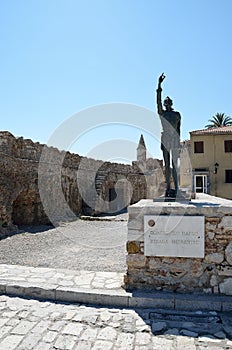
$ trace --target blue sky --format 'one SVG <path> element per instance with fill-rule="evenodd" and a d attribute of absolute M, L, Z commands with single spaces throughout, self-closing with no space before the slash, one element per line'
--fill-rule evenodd
<path fill-rule="evenodd" d="M 165 71 L 166 78 L 163 84 L 163 97 L 168 95 L 174 100 L 174 108 L 182 114 L 182 139 L 187 139 L 191 130 L 203 128 L 215 113 L 220 112 L 232 115 L 231 93 L 232 71 L 231 59 L 232 53 L 231 37 L 232 31 L 231 17 L 232 9 L 232 0 L 161 0 L 89 0 L 85 1 L 71 0 L 1 0 L 0 5 L 0 37 L 1 59 L 0 102 L 1 130 L 8 130 L 16 136 L 21 136 L 45 143 L 62 122 L 79 111 L 95 105 L 114 102 L 130 103 L 156 111 L 155 92 L 158 76 Z M 127 138 L 132 142 L 137 143 L 141 132 L 138 128 L 110 125 L 88 132 L 73 145 L 71 149 L 83 156 L 101 143 L 113 139 Z M 155 156 L 159 155 L 159 146 L 149 134 L 144 136 L 151 155 Z M 109 124 L 115 121 L 109 117 Z"/>

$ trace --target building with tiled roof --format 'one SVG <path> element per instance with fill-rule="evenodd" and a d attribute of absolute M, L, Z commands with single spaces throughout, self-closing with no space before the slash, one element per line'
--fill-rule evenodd
<path fill-rule="evenodd" d="M 216 135 L 223 134 L 232 134 L 232 125 L 228 126 L 226 126 L 210 128 L 207 129 L 197 130 L 190 132 L 190 135 L 207 135 L 211 134 L 213 135 L 218 134 Z"/>
<path fill-rule="evenodd" d="M 190 141 L 182 142 L 181 160 L 180 185 L 182 181 L 184 186 L 191 185 L 193 192 L 202 192 L 228 199 L 232 199 L 232 125 L 230 126 L 219 127 L 197 130 L 190 132 Z"/>

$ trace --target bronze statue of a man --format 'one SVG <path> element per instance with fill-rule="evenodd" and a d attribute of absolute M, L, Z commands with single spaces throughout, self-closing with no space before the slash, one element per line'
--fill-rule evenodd
<path fill-rule="evenodd" d="M 161 148 L 163 152 L 163 156 L 165 164 L 165 176 L 167 185 L 166 190 L 165 197 L 176 197 L 178 190 L 178 176 L 177 171 L 178 161 L 180 150 L 180 131 L 181 117 L 180 113 L 173 110 L 172 106 L 173 102 L 169 97 L 165 97 L 164 104 L 165 109 L 163 109 L 162 104 L 161 93 L 162 91 L 161 84 L 165 78 L 164 72 L 158 79 L 157 98 L 157 106 L 163 130 L 161 136 Z M 171 189 L 170 182 L 170 154 L 172 158 L 172 175 L 174 183 L 175 190 Z"/>

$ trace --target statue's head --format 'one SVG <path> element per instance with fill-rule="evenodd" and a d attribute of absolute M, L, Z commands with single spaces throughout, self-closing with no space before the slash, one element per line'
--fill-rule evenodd
<path fill-rule="evenodd" d="M 167 96 L 164 100 L 164 105 L 167 110 L 171 110 L 172 108 L 173 102 L 170 98 L 170 97 Z"/>

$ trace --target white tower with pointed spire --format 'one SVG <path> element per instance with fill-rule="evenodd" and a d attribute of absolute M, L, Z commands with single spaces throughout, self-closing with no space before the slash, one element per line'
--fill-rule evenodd
<path fill-rule="evenodd" d="M 141 163 L 145 163 L 146 161 L 146 147 L 142 133 L 141 135 L 137 149 L 137 162 Z"/>

